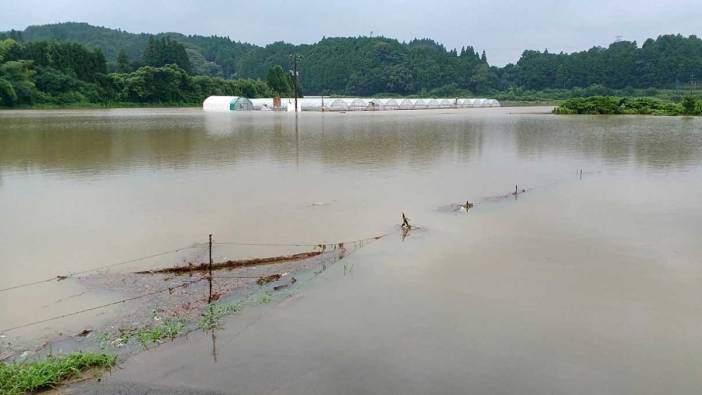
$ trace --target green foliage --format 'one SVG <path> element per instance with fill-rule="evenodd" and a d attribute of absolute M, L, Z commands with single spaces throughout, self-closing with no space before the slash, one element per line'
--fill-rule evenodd
<path fill-rule="evenodd" d="M 162 37 L 160 38 L 150 37 L 147 45 L 144 51 L 142 59 L 144 64 L 148 66 L 159 67 L 173 64 L 191 74 L 192 67 L 184 46 L 180 43 L 169 38 L 171 37 Z"/>
<path fill-rule="evenodd" d="M 683 106 L 679 104 L 659 99 L 642 97 L 634 98 L 624 98 L 604 96 L 594 96 L 585 98 L 575 98 L 569 99 L 561 103 L 553 112 L 560 114 L 640 114 L 663 115 L 681 115 L 684 111 Z"/>
<path fill-rule="evenodd" d="M 182 333 L 185 329 L 185 325 L 182 321 L 174 320 L 169 320 L 160 325 L 155 326 L 150 328 L 137 330 L 134 334 L 142 345 L 145 347 L 151 344 L 158 343 L 166 339 L 173 339 Z"/>
<path fill-rule="evenodd" d="M 120 50 L 117 57 L 117 71 L 121 73 L 124 73 L 129 71 L 129 58 L 125 50 L 124 49 L 120 49 Z"/>
<path fill-rule="evenodd" d="M 7 79 L 0 78 L 0 105 L 7 107 L 13 107 L 17 103 L 18 97 L 16 93 L 12 84 Z"/>
<path fill-rule="evenodd" d="M 211 304 L 206 307 L 202 314 L 202 317 L 198 324 L 201 329 L 206 330 L 216 329 L 219 325 L 219 320 L 225 316 L 235 313 L 241 310 L 241 305 L 232 303 L 226 304 Z"/>
<path fill-rule="evenodd" d="M 383 37 L 326 38 L 313 45 L 294 45 L 278 42 L 262 47 L 234 41 L 226 37 L 187 36 L 174 33 L 154 35 L 136 34 L 78 23 L 53 24 L 26 28 L 24 36 L 29 41 L 56 40 L 76 42 L 91 48 L 103 50 L 109 62 L 116 64 L 120 50 L 124 50 L 131 60 L 143 57 L 143 64 L 157 67 L 174 63 L 187 71 L 203 75 L 233 78 L 267 79 L 270 68 L 281 64 L 283 70 L 291 68 L 289 57 L 291 53 L 301 54 L 300 85 L 305 87 L 305 91 L 317 94 L 371 95 L 380 92 L 385 92 L 406 95 L 437 89 L 454 83 L 463 91 L 484 93 L 495 88 L 499 80 L 496 68 L 487 67 L 487 59 L 480 56 L 471 46 L 460 51 L 450 50 L 432 40 L 420 39 L 405 43 Z M 186 67 L 182 50 L 174 50 L 178 44 L 184 48 L 191 67 Z M 289 73 L 285 73 L 291 86 Z M 285 88 L 277 85 L 276 90 Z M 472 73 L 479 73 L 474 79 Z M 131 65 L 135 69 L 141 65 Z"/>
<path fill-rule="evenodd" d="M 256 296 L 256 300 L 258 304 L 266 304 L 271 302 L 272 300 L 272 296 L 269 292 L 263 291 Z"/>
<path fill-rule="evenodd" d="M 37 66 L 53 68 L 87 82 L 95 82 L 99 74 L 106 74 L 106 62 L 104 57 L 99 50 L 91 51 L 79 44 L 73 43 L 64 43 L 45 41 L 39 42 L 29 42 L 19 45 L 18 49 L 10 56 L 5 60 L 22 60 L 31 61 L 33 65 Z"/>
<path fill-rule="evenodd" d="M 533 51 L 525 51 L 516 65 L 509 69 L 510 75 L 503 75 L 505 83 L 535 90 L 563 88 L 568 89 L 576 87 L 584 88 L 597 84 L 613 89 L 662 87 L 663 88 L 676 88 L 682 83 L 689 82 L 694 74 L 702 68 L 702 40 L 695 36 L 684 37 L 680 35 L 664 35 L 654 39 L 649 39 L 639 48 L 636 42 L 621 41 L 613 43 L 607 48 L 595 47 L 589 50 L 570 54 Z"/>
<path fill-rule="evenodd" d="M 277 96 L 284 97 L 290 97 L 294 95 L 294 90 L 290 83 L 290 78 L 288 74 L 283 70 L 282 66 L 278 65 L 274 65 L 269 68 L 266 80 L 271 89 L 275 92 Z"/>
<path fill-rule="evenodd" d="M 208 37 L 167 33 L 154 35 L 137 34 L 79 23 L 62 23 L 28 27 L 25 32 L 0 33 L 0 62 L 31 60 L 30 69 L 42 73 L 42 68 L 50 68 L 96 86 L 75 88 L 79 95 L 54 90 L 45 96 L 24 97 L 10 79 L 1 76 L 12 85 L 18 99 L 13 99 L 7 84 L 3 84 L 3 106 L 12 101 L 19 105 L 73 101 L 106 102 L 129 100 L 138 103 L 194 103 L 207 92 L 235 91 L 244 96 L 274 95 L 293 96 L 289 55 L 294 53 L 303 56 L 299 65 L 300 83 L 309 94 L 361 96 L 382 94 L 396 96 L 429 95 L 443 97 L 474 95 L 491 95 L 503 100 L 534 100 L 600 96 L 653 96 L 682 101 L 681 88 L 702 70 L 702 40 L 695 36 L 665 35 L 645 41 L 640 47 L 636 42 L 622 41 L 570 54 L 526 50 L 517 63 L 500 68 L 489 66 L 487 55 L 469 46 L 458 51 L 450 50 L 430 39 L 419 39 L 403 42 L 384 37 L 357 37 L 325 38 L 312 45 L 295 45 L 278 42 L 263 47 L 234 41 L 227 37 Z M 172 90 L 163 94 L 148 90 L 164 80 L 177 84 L 186 84 L 185 91 L 175 95 Z M 122 86 L 113 86 L 120 78 L 106 76 L 105 61 L 120 74 L 133 74 L 127 90 Z M 187 74 L 216 78 L 212 80 L 185 79 L 172 69 L 157 70 L 168 65 L 176 65 Z M 222 81 L 234 79 L 247 81 L 217 86 Z M 269 82 L 270 87 L 261 87 L 262 78 Z M 145 74 L 158 75 L 151 80 Z M 677 90 L 676 97 L 672 97 L 671 90 Z M 154 69 L 141 70 L 144 65 Z"/>
<path fill-rule="evenodd" d="M 683 113 L 687 115 L 695 115 L 700 114 L 698 110 L 699 105 L 698 101 L 695 97 L 689 96 L 685 96 L 682 101 L 682 103 Z"/>
<path fill-rule="evenodd" d="M 82 371 L 92 368 L 111 368 L 117 360 L 115 356 L 105 354 L 83 353 L 73 353 L 65 356 L 51 356 L 45 359 L 29 362 L 21 362 L 10 364 L 0 364 L 0 393 L 9 395 L 40 391 L 55 387 L 62 382 L 76 376 Z"/>
<path fill-rule="evenodd" d="M 20 104 L 31 104 L 36 100 L 41 98 L 41 94 L 34 84 L 34 78 L 36 73 L 32 66 L 32 62 L 24 60 L 13 60 L 0 64 L 0 77 L 4 82 L 2 92 L 2 99 L 5 104 L 10 107 Z"/>
<path fill-rule="evenodd" d="M 88 105 L 92 103 L 199 104 L 209 95 L 226 95 L 252 97 L 270 97 L 275 95 L 266 82 L 251 79 L 227 80 L 218 77 L 192 76 L 186 70 L 175 64 L 169 64 L 161 67 L 143 66 L 132 72 L 106 74 L 105 60 L 100 51 L 91 51 L 72 43 L 41 42 L 19 43 L 12 40 L 2 40 L 0 44 L 0 56 L 4 59 L 0 63 L 0 106 L 5 107 L 36 105 Z M 121 56 L 120 69 L 127 69 L 128 58 Z M 169 40 L 159 41 L 167 47 L 174 47 Z"/>
<path fill-rule="evenodd" d="M 12 54 L 17 51 L 18 47 L 19 47 L 16 41 L 12 39 L 5 39 L 0 41 L 0 63 L 4 62 L 4 61 L 10 57 L 14 57 L 17 56 Z"/>

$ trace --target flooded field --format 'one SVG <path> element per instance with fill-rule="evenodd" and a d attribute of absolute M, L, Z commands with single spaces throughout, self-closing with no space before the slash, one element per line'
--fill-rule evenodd
<path fill-rule="evenodd" d="M 199 332 L 133 357 L 106 382 L 74 389 L 85 393 L 131 391 L 154 388 L 163 392 L 282 393 L 696 393 L 702 384 L 702 124 L 701 118 L 628 116 L 552 116 L 545 107 L 465 110 L 330 114 L 304 113 L 299 116 L 266 113 L 206 114 L 197 109 L 0 112 L 0 289 L 83 272 L 91 277 L 48 282 L 0 292 L 0 330 L 119 300 L 142 291 L 105 285 L 101 279 L 208 259 L 207 238 L 213 233 L 215 262 L 304 253 L 313 245 L 386 236 L 366 245 L 302 284 L 288 298 L 229 317 L 215 337 Z M 3 333 L 3 344 L 82 331 L 133 309 L 130 302 Z M 402 212 L 420 229 L 401 234 Z M 475 205 L 466 211 L 458 206 L 468 201 Z M 145 292 L 158 286 L 138 283 Z"/>

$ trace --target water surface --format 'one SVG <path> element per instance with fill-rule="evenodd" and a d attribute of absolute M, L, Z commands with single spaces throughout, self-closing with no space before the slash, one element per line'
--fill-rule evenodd
<path fill-rule="evenodd" d="M 344 261 L 354 268 L 335 266 L 301 289 L 299 296 L 278 306 L 233 317 L 217 336 L 218 362 L 212 362 L 210 336 L 196 336 L 136 357 L 103 389 L 148 386 L 196 388 L 203 391 L 310 393 L 580 393 L 694 393 L 702 384 L 702 244 L 702 121 L 694 118 L 553 116 L 544 109 L 500 109 L 375 113 L 304 113 L 299 116 L 263 113 L 207 114 L 195 109 L 0 112 L 0 288 L 205 241 L 210 232 L 219 240 L 290 243 L 352 240 L 387 232 L 391 235 L 356 252 Z M 109 293 L 85 289 L 70 280 L 0 294 L 0 326 L 5 327 L 113 300 Z M 100 316 L 88 315 L 43 325 L 26 335 L 77 330 Z M 396 231 L 402 211 L 424 228 L 403 241 Z M 218 256 L 247 257 L 280 252 L 251 247 L 216 250 Z M 467 200 L 480 203 L 467 214 L 446 213 L 438 207 Z M 170 264 L 158 258 L 114 269 L 126 271 Z M 517 199 L 485 199 L 513 191 L 515 183 L 529 190 Z"/>

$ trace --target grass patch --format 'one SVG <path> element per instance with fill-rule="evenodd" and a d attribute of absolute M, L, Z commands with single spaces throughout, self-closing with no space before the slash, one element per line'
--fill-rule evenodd
<path fill-rule="evenodd" d="M 137 330 L 134 334 L 141 344 L 145 346 L 145 347 L 150 344 L 159 343 L 165 339 L 173 339 L 183 332 L 185 325 L 182 321 L 174 320 L 167 321 L 160 325 L 149 328 Z"/>
<path fill-rule="evenodd" d="M 271 302 L 272 300 L 272 295 L 268 292 L 264 292 L 266 291 L 259 293 L 257 296 L 257 303 L 260 304 L 266 304 Z"/>
<path fill-rule="evenodd" d="M 220 304 L 212 304 L 207 306 L 207 308 L 203 311 L 202 316 L 198 324 L 201 329 L 206 330 L 214 329 L 219 327 L 219 320 L 223 317 L 234 313 L 240 311 L 241 307 L 239 304 L 233 303 L 224 303 Z"/>
<path fill-rule="evenodd" d="M 81 372 L 93 368 L 110 368 L 116 363 L 116 356 L 99 353 L 73 353 L 63 356 L 51 356 L 45 359 L 29 362 L 21 362 L 9 364 L 0 364 L 0 393 L 11 395 L 37 391 L 52 388 L 67 380 L 76 376 Z"/>
<path fill-rule="evenodd" d="M 151 344 L 157 344 L 166 339 L 172 340 L 184 332 L 186 327 L 185 321 L 177 320 L 168 320 L 162 324 L 146 328 L 134 328 L 120 329 L 118 335 L 114 338 L 108 333 L 98 334 L 97 338 L 101 349 L 106 349 L 110 347 L 121 347 L 129 343 L 132 339 L 136 339 L 145 347 Z"/>

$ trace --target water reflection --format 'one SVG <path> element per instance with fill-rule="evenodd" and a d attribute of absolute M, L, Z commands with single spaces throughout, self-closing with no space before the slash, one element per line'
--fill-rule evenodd
<path fill-rule="evenodd" d="M 88 172 L 118 172 L 137 167 L 157 168 L 234 163 L 244 160 L 294 161 L 299 165 L 303 158 L 336 166 L 356 165 L 389 166 L 402 161 L 418 164 L 434 162 L 443 154 L 458 153 L 468 157 L 483 140 L 481 121 L 438 122 L 428 119 L 405 120 L 397 117 L 387 117 L 377 122 L 369 118 L 333 114 L 292 117 L 286 114 L 264 114 L 236 116 L 229 114 L 207 114 L 193 111 L 174 120 L 170 115 L 134 116 L 127 111 L 118 116 L 92 117 L 70 116 L 41 118 L 2 114 L 2 129 L 0 133 L 0 171 L 36 171 L 53 170 L 72 173 Z"/>
<path fill-rule="evenodd" d="M 473 112 L 442 116 L 432 113 L 407 116 L 400 114 L 302 114 L 298 117 L 284 114 L 207 114 L 193 110 L 179 110 L 177 118 L 170 112 L 147 116 L 124 111 L 116 113 L 64 116 L 32 117 L 1 113 L 0 146 L 0 173 L 10 171 L 54 171 L 81 174 L 124 172 L 134 168 L 176 168 L 256 161 L 294 162 L 298 167 L 309 161 L 335 167 L 349 166 L 383 168 L 402 163 L 419 169 L 446 158 L 463 161 L 480 156 L 486 144 L 508 151 L 512 139 L 518 154 L 523 157 L 566 156 L 601 159 L 608 164 L 625 164 L 632 161 L 641 166 L 654 168 L 683 167 L 699 163 L 702 141 L 700 120 L 679 118 L 625 117 L 558 117 L 547 115 L 519 115 L 502 113 L 498 116 L 477 117 Z"/>
<path fill-rule="evenodd" d="M 625 165 L 632 163 L 642 167 L 655 169 L 682 168 L 700 163 L 702 142 L 702 123 L 699 119 L 641 116 L 611 117 L 601 116 L 564 117 L 533 116 L 521 118 L 514 122 L 514 137 L 518 153 L 523 157 L 542 157 L 546 156 L 563 157 L 578 157 L 586 159 L 602 159 L 607 165 Z"/>

